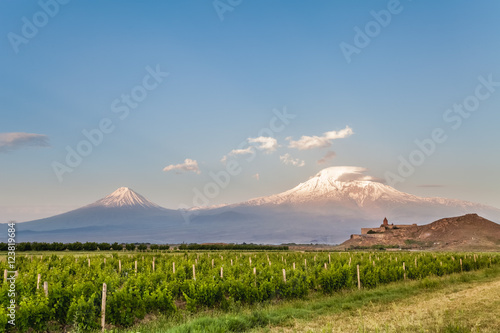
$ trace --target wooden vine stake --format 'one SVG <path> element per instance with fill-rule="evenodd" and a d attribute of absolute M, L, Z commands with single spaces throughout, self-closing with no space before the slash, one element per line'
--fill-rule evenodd
<path fill-rule="evenodd" d="M 417 257 L 415 257 L 415 267 L 417 267 Z"/>
<path fill-rule="evenodd" d="M 152 266 L 152 270 L 154 273 L 155 269 L 155 261 L 153 257 Z"/>
<path fill-rule="evenodd" d="M 286 270 L 285 269 L 281 270 L 283 271 L 283 278 L 285 284 L 286 282 Z"/>
<path fill-rule="evenodd" d="M 357 277 L 358 285 L 358 289 L 361 289 L 360 275 L 359 264 L 357 266 Z"/>
<path fill-rule="evenodd" d="M 211 264 L 212 262 L 212 268 L 214 268 L 214 260 L 213 258 Z"/>
<path fill-rule="evenodd" d="M 137 274 L 137 259 L 135 262 L 135 274 Z"/>
<path fill-rule="evenodd" d="M 328 255 L 329 259 L 329 264 L 331 264 L 331 255 L 330 254 Z"/>
<path fill-rule="evenodd" d="M 101 323 L 102 331 L 105 331 L 105 319 L 106 301 L 107 287 L 106 283 L 103 283 L 102 295 L 102 299 L 101 318 Z"/>
<path fill-rule="evenodd" d="M 88 267 L 90 267 L 91 266 L 90 259 L 89 257 L 88 259 Z"/>
<path fill-rule="evenodd" d="M 295 262 L 293 262 L 293 270 L 295 270 Z"/>
<path fill-rule="evenodd" d="M 195 266 L 193 263 L 192 267 L 193 273 L 193 280 L 196 280 L 196 277 Z"/>
<path fill-rule="evenodd" d="M 6 268 L 4 271 L 4 281 L 6 281 L 8 276 L 8 273 L 6 272 L 8 272 Z"/>
<path fill-rule="evenodd" d="M 307 259 L 304 259 L 305 270 L 306 268 L 307 270 Z"/>
<path fill-rule="evenodd" d="M 222 280 L 223 278 L 223 267 L 221 267 L 220 274 Z"/>
<path fill-rule="evenodd" d="M 252 260 L 250 256 L 249 258 L 249 264 L 251 265 L 252 264 Z"/>
<path fill-rule="evenodd" d="M 403 266 L 404 276 L 404 280 L 406 280 L 406 273 L 405 266 L 405 262 L 403 262 Z"/>
<path fill-rule="evenodd" d="M 39 287 L 41 278 L 41 274 L 38 274 L 37 279 L 37 288 L 36 288 L 38 291 Z"/>
<path fill-rule="evenodd" d="M 463 272 L 462 264 L 462 260 L 460 257 L 460 262 L 461 272 Z"/>
<path fill-rule="evenodd" d="M 324 268 L 327 269 L 327 265 L 328 264 L 324 263 Z"/>
<path fill-rule="evenodd" d="M 119 273 L 121 273 L 121 260 L 119 260 Z"/>
<path fill-rule="evenodd" d="M 172 263 L 173 269 L 173 274 L 175 274 L 175 262 Z"/>
<path fill-rule="evenodd" d="M 45 296 L 48 297 L 48 282 L 46 281 L 44 281 L 44 285 L 43 285 Z"/>

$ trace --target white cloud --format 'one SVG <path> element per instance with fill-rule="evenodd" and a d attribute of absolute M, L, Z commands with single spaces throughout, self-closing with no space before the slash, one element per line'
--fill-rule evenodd
<path fill-rule="evenodd" d="M 339 131 L 332 131 L 326 132 L 321 136 L 302 136 L 299 140 L 295 141 L 290 137 L 286 138 L 289 142 L 289 148 L 295 148 L 301 150 L 305 150 L 317 148 L 321 148 L 330 147 L 332 144 L 331 140 L 341 139 L 346 138 L 354 134 L 353 130 L 349 126 L 345 126 L 347 127 Z"/>
<path fill-rule="evenodd" d="M 333 159 L 334 157 L 335 159 L 336 153 L 333 151 L 328 151 L 321 159 L 316 162 L 319 164 L 324 164 Z"/>
<path fill-rule="evenodd" d="M 284 154 L 286 155 L 282 155 L 281 154 L 280 159 L 283 163 L 287 165 L 291 165 L 299 167 L 301 167 L 305 165 L 305 161 L 298 159 L 293 159 L 289 153 Z"/>
<path fill-rule="evenodd" d="M 248 138 L 247 141 L 250 144 L 258 144 L 254 146 L 249 146 L 244 149 L 235 149 L 231 151 L 225 155 L 221 158 L 221 162 L 225 164 L 228 158 L 232 156 L 246 155 L 251 154 L 255 154 L 255 149 L 263 151 L 266 153 L 271 153 L 275 151 L 279 146 L 276 139 L 271 137 L 265 137 L 261 136 L 256 138 Z"/>
<path fill-rule="evenodd" d="M 48 136 L 40 134 L 29 133 L 17 132 L 12 132 L 10 133 L 0 133 L 0 152 L 5 152 L 13 150 L 20 149 L 26 147 L 46 147 L 50 146 Z"/>
<path fill-rule="evenodd" d="M 252 176 L 252 177 L 258 181 L 260 180 L 260 176 L 259 173 L 256 173 L 256 174 Z"/>
<path fill-rule="evenodd" d="M 228 153 L 228 155 L 233 156 L 241 155 L 252 154 L 253 152 L 253 147 L 248 147 L 244 149 L 235 149 Z"/>
<path fill-rule="evenodd" d="M 258 143 L 257 149 L 265 151 L 266 153 L 270 153 L 275 151 L 277 149 L 278 145 L 277 140 L 274 138 L 270 137 L 266 137 L 260 136 L 261 137 L 253 138 L 248 138 L 248 142 L 251 143 Z"/>
<path fill-rule="evenodd" d="M 242 155 L 253 154 L 254 152 L 254 148 L 250 146 L 244 149 L 235 149 L 231 151 L 226 155 L 223 156 L 221 160 L 222 163 L 226 163 L 227 160 L 229 156 L 235 156 Z"/>
<path fill-rule="evenodd" d="M 169 165 L 164 168 L 163 171 L 167 172 L 171 171 L 175 171 L 177 175 L 178 174 L 191 171 L 200 174 L 201 172 L 198 165 L 197 161 L 189 158 L 185 159 L 184 163 L 173 165 Z"/>

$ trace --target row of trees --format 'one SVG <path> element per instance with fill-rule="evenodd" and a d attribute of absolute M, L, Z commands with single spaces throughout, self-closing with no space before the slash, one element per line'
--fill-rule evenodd
<path fill-rule="evenodd" d="M 118 251 L 127 250 L 132 251 L 136 250 L 145 251 L 149 249 L 152 250 L 168 250 L 171 246 L 164 244 L 165 245 L 153 244 L 149 245 L 145 244 L 132 244 L 134 243 L 121 244 L 116 242 L 111 244 L 105 242 L 101 243 L 93 242 L 87 242 L 83 243 L 79 242 L 69 243 L 52 242 L 54 243 L 38 242 L 22 242 L 16 244 L 16 250 L 21 252 L 24 251 L 66 251 L 64 250 L 73 251 L 107 251 L 111 250 Z M 0 245 L 0 251 L 7 251 L 9 244 L 1 242 Z"/>
<path fill-rule="evenodd" d="M 119 251 L 125 250 L 132 251 L 137 250 L 141 251 L 154 250 L 169 250 L 170 246 L 166 244 L 149 244 L 119 243 L 115 242 L 111 244 L 105 242 L 101 243 L 93 242 L 87 242 L 83 243 L 79 242 L 68 243 L 54 242 L 50 243 L 44 242 L 22 242 L 16 244 L 16 250 L 21 252 L 26 251 L 99 251 L 110 251 L 108 250 Z M 180 250 L 262 250 L 271 251 L 269 250 L 284 251 L 289 250 L 288 246 L 259 245 L 257 244 L 200 244 L 192 243 L 190 244 L 182 244 L 177 248 Z M 9 244 L 0 242 L 0 251 L 7 251 Z"/>
<path fill-rule="evenodd" d="M 257 244 L 245 244 L 247 243 L 239 244 L 202 244 L 192 243 L 190 244 L 182 244 L 179 246 L 179 250 L 263 250 L 270 251 L 274 250 L 281 251 L 285 251 L 290 250 L 288 246 L 261 245 Z"/>

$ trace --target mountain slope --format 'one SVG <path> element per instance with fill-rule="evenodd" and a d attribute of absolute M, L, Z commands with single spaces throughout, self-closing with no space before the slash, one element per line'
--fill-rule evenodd
<path fill-rule="evenodd" d="M 66 230 L 71 235 L 67 235 L 68 239 L 78 239 L 79 230 L 87 230 L 90 235 L 99 233 L 101 229 L 106 229 L 111 234 L 125 235 L 128 231 L 133 233 L 139 230 L 153 230 L 161 227 L 170 222 L 178 222 L 182 219 L 178 211 L 165 209 L 156 204 L 149 201 L 129 188 L 123 187 L 118 189 L 106 197 L 84 207 L 51 217 L 23 223 L 18 223 L 19 235 L 21 239 L 26 235 L 37 235 L 42 239 L 50 238 L 50 234 L 58 231 L 60 235 L 62 230 Z"/>
<path fill-rule="evenodd" d="M 339 243 L 351 234 L 358 233 L 360 227 L 376 227 L 386 215 L 394 224 L 411 223 L 423 224 L 447 216 L 455 216 L 470 213 L 477 213 L 493 221 L 500 221 L 500 209 L 464 201 L 441 198 L 424 198 L 401 192 L 365 174 L 366 169 L 355 167 L 332 167 L 321 171 L 311 178 L 288 191 L 279 194 L 253 199 L 243 203 L 209 208 L 198 208 L 185 211 L 168 210 L 155 204 L 128 188 L 120 188 L 104 198 L 84 207 L 52 217 L 18 224 L 18 240 L 56 241 L 95 240 L 134 242 L 138 241 L 171 243 L 194 242 L 318 243 Z"/>

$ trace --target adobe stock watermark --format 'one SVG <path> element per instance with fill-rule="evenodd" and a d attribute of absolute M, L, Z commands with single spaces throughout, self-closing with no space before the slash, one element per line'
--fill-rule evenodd
<path fill-rule="evenodd" d="M 60 11 L 61 6 L 68 4 L 71 0 L 41 0 L 37 2 L 40 10 L 36 12 L 29 18 L 25 16 L 21 17 L 22 25 L 19 34 L 14 32 L 10 32 L 6 35 L 13 50 L 16 54 L 20 51 L 19 46 L 28 44 L 30 40 L 36 37 L 41 29 L 47 25 L 51 19 L 53 19 Z"/>
<path fill-rule="evenodd" d="M 16 224 L 13 220 L 8 223 L 8 239 L 7 266 L 9 269 L 5 269 L 4 274 L 4 280 L 6 281 L 8 288 L 9 305 L 7 307 L 7 311 L 8 323 L 13 326 L 15 326 L 16 314 L 16 279 L 18 275 L 16 264 Z"/>
<path fill-rule="evenodd" d="M 63 162 L 55 161 L 51 163 L 52 168 L 59 182 L 63 182 L 63 176 L 67 173 L 73 172 L 83 161 L 84 157 L 88 156 L 92 153 L 94 148 L 99 146 L 103 143 L 105 136 L 110 134 L 116 129 L 116 120 L 114 121 L 110 118 L 105 117 L 100 120 L 96 127 L 89 130 L 84 129 L 80 132 L 84 138 L 74 146 L 66 146 L 66 156 Z M 123 93 L 120 97 L 113 100 L 110 106 L 111 112 L 115 114 L 121 122 L 129 116 L 131 110 L 138 108 L 141 102 L 145 100 L 149 93 L 156 89 L 164 80 L 170 74 L 161 70 L 158 63 L 155 68 L 148 66 L 145 67 L 146 74 L 143 78 L 141 83 L 131 88 L 129 93 Z"/>
<path fill-rule="evenodd" d="M 363 49 L 365 49 L 371 42 L 375 38 L 380 35 L 382 28 L 388 27 L 394 16 L 400 14 L 404 9 L 399 0 L 389 0 L 385 9 L 377 11 L 371 10 L 370 15 L 374 18 L 364 25 L 363 29 L 357 26 L 356 25 L 353 29 L 355 33 L 352 44 L 342 41 L 339 46 L 345 59 L 349 65 L 352 61 L 352 57 L 354 54 L 359 55 Z"/>
<path fill-rule="evenodd" d="M 214 0 L 212 4 L 220 20 L 220 21 L 224 21 L 224 16 L 226 12 L 231 12 L 244 1 L 242 0 Z"/>
<path fill-rule="evenodd" d="M 417 167 L 423 165 L 427 158 L 435 153 L 439 144 L 445 143 L 448 138 L 446 129 L 440 127 L 433 129 L 429 137 L 422 140 L 416 139 L 414 142 L 417 147 L 406 156 L 398 155 L 399 164 L 397 168 L 397 173 L 389 171 L 385 172 L 385 179 L 389 185 L 393 186 L 404 181 L 415 173 Z M 486 79 L 483 75 L 478 77 L 479 84 L 475 88 L 474 93 L 464 98 L 463 103 L 456 103 L 450 108 L 444 111 L 443 116 L 443 121 L 451 127 L 451 130 L 456 131 L 462 126 L 464 120 L 469 118 L 472 114 L 478 110 L 482 102 L 488 99 L 496 90 L 500 85 L 500 81 L 493 81 L 493 74 L 489 74 Z"/>
<path fill-rule="evenodd" d="M 242 173 L 243 169 L 242 165 L 234 158 L 230 158 L 225 163 L 225 168 L 217 172 L 210 171 L 209 175 L 212 180 L 204 184 L 200 189 L 197 187 L 193 188 L 193 192 L 192 207 L 205 207 L 209 205 L 212 200 L 219 196 L 221 192 L 229 186 L 232 178 L 237 176 Z M 270 137 L 274 138 L 275 134 L 282 132 L 291 121 L 296 118 L 295 114 L 288 113 L 285 106 L 282 111 L 273 108 L 273 115 L 269 122 L 268 126 L 260 129 L 257 133 L 257 137 Z M 190 209 L 188 205 L 181 203 L 179 208 L 186 224 L 190 223 L 192 216 L 198 213 L 196 210 Z M 245 140 L 238 145 L 236 149 L 246 149 L 250 147 L 248 140 Z M 256 156 L 256 152 L 252 151 L 247 158 L 243 158 L 248 162 L 252 162 Z"/>

